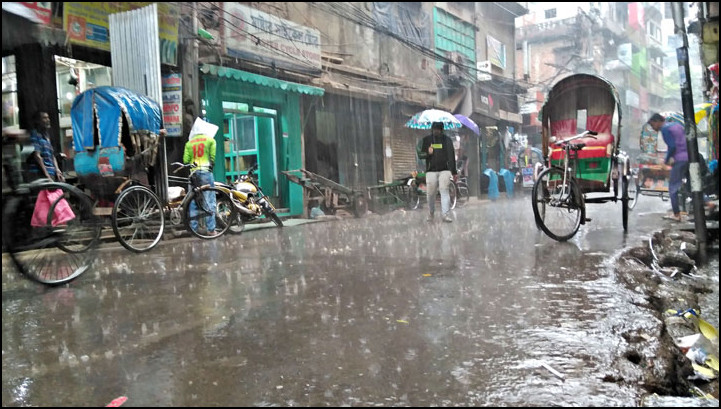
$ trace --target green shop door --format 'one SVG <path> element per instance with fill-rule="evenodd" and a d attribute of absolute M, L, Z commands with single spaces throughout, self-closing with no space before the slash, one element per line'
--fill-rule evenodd
<path fill-rule="evenodd" d="M 227 183 L 237 180 L 240 175 L 246 174 L 248 169 L 258 163 L 258 181 L 264 193 L 269 196 L 274 203 L 278 203 L 279 190 L 278 181 L 277 136 L 277 110 L 258 107 L 249 108 L 248 104 L 224 102 L 224 126 L 225 178 Z"/>

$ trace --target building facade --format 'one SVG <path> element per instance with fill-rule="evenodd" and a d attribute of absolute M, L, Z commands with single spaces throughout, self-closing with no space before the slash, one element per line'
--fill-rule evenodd
<path fill-rule="evenodd" d="M 522 107 L 524 115 L 524 129 L 535 142 L 541 130 L 538 115 L 543 99 L 552 86 L 561 79 L 573 73 L 588 73 L 605 77 L 619 90 L 622 107 L 622 127 L 624 134 L 621 147 L 632 154 L 639 152 L 638 141 L 642 125 L 652 113 L 662 111 L 669 106 L 668 99 L 674 97 L 668 87 L 664 73 L 664 59 L 666 55 L 663 42 L 662 22 L 664 15 L 663 3 L 633 2 L 588 2 L 574 4 L 574 7 L 557 7 L 552 3 L 529 3 L 529 13 L 520 19 L 517 37 L 522 46 L 518 53 L 517 63 L 530 88 Z"/>
<path fill-rule="evenodd" d="M 411 2 L 407 3 L 348 2 L 344 3 L 207 2 L 199 3 L 166 3 L 158 9 L 162 76 L 172 85 L 164 95 L 165 127 L 173 130 L 166 143 L 168 162 L 179 160 L 193 118 L 199 115 L 218 125 L 215 180 L 234 180 L 255 162 L 259 164 L 260 184 L 282 210 L 281 214 L 298 215 L 306 211 L 301 187 L 288 182 L 281 171 L 303 168 L 350 187 L 360 188 L 403 177 L 418 168 L 415 147 L 424 132 L 405 128 L 405 123 L 414 113 L 431 107 L 469 116 L 481 127 L 480 137 L 464 128 L 455 135 L 463 154 L 468 156 L 472 194 L 481 194 L 481 173 L 486 167 L 498 171 L 505 166 L 502 136 L 518 132 L 522 122 L 517 96 L 526 92 L 516 83 L 515 19 L 528 12 L 524 3 Z M 3 35 L 3 61 L 14 67 L 14 91 L 6 93 L 16 114 L 9 114 L 10 126 L 29 128 L 31 112 L 37 109 L 51 111 L 58 152 L 67 144 L 69 124 L 66 111 L 74 96 L 92 86 L 112 85 L 109 16 L 147 3 L 66 3 L 21 3 L 43 15 L 40 25 L 43 34 L 30 43 L 7 44 Z M 48 10 L 37 8 L 49 4 Z"/>

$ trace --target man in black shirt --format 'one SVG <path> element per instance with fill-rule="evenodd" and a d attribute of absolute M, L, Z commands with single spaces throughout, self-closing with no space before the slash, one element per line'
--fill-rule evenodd
<path fill-rule="evenodd" d="M 435 197 L 440 187 L 442 219 L 445 222 L 452 222 L 450 215 L 450 199 L 449 190 L 452 179 L 457 179 L 457 172 L 453 142 L 449 136 L 445 135 L 443 131 L 444 127 L 443 122 L 433 122 L 431 129 L 431 134 L 426 136 L 422 139 L 418 153 L 419 159 L 425 159 L 426 163 L 426 175 L 427 195 L 429 210 L 429 214 L 428 221 L 433 221 L 435 209 Z"/>

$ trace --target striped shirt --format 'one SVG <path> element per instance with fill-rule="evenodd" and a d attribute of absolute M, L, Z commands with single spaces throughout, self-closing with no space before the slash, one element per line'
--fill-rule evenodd
<path fill-rule="evenodd" d="M 54 151 L 48 136 L 36 130 L 32 130 L 30 138 L 35 151 L 39 153 L 43 161 L 45 167 L 49 175 L 52 177 L 56 177 L 56 171 L 54 159 Z M 29 170 L 34 173 L 37 173 L 44 176 L 42 171 L 36 161 L 32 160 L 29 165 Z"/>

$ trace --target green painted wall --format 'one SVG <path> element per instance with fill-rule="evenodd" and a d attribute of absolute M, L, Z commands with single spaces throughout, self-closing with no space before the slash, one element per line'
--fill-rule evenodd
<path fill-rule="evenodd" d="M 280 203 L 274 203 L 277 208 L 288 208 L 289 212 L 280 214 L 294 216 L 301 215 L 303 211 L 303 187 L 289 181 L 280 171 L 302 168 L 300 100 L 300 94 L 232 79 L 223 78 L 213 75 L 203 75 L 204 85 L 203 98 L 206 102 L 206 119 L 223 129 L 223 101 L 247 103 L 251 105 L 275 109 L 278 113 L 277 118 L 279 122 L 279 133 L 276 137 L 277 157 L 277 172 L 273 177 L 277 180 Z M 224 136 L 220 132 L 216 135 L 217 149 L 216 157 L 224 158 Z M 215 167 L 214 172 L 215 180 L 225 180 L 224 161 L 215 161 L 224 165 Z M 268 159 L 266 155 L 261 152 L 261 168 Z M 273 191 L 266 191 L 263 185 L 265 192 L 270 195 Z"/>

